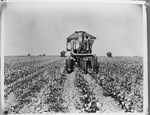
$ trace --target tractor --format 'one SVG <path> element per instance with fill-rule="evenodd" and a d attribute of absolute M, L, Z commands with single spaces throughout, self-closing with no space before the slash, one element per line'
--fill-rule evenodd
<path fill-rule="evenodd" d="M 71 51 L 70 55 L 66 60 L 66 70 L 68 74 L 72 73 L 74 70 L 75 66 L 79 67 L 84 73 L 84 74 L 88 74 L 86 73 L 91 72 L 98 73 L 99 66 L 97 60 L 97 56 L 94 54 L 92 54 L 92 47 L 93 43 L 96 38 L 96 37 L 93 36 L 84 31 L 76 31 L 68 37 L 67 38 L 67 43 L 66 48 L 67 46 L 66 50 L 69 51 Z"/>

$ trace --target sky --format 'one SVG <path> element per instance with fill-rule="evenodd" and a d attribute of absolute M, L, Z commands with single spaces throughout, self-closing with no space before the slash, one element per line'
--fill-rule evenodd
<path fill-rule="evenodd" d="M 33 55 L 37 55 L 45 53 L 47 55 L 60 55 L 61 50 L 66 50 L 66 38 L 76 31 L 85 31 L 90 34 L 97 38 L 93 45 L 93 53 L 99 56 L 105 56 L 107 52 L 111 52 L 115 56 L 143 56 L 143 24 L 142 9 L 141 5 L 122 4 L 108 3 L 110 4 L 102 3 L 92 3 L 62 2 L 54 2 L 42 3 L 7 3 L 6 12 L 5 29 L 5 38 L 4 51 L 5 55 L 25 55 L 29 54 Z M 68 55 L 71 52 L 67 52 Z"/>

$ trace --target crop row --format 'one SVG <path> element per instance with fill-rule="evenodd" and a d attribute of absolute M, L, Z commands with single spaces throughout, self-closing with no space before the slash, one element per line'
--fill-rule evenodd
<path fill-rule="evenodd" d="M 24 63 L 23 65 L 21 64 L 18 65 L 19 62 L 17 63 L 13 66 L 11 66 L 6 63 L 5 64 L 5 72 L 4 70 L 5 79 L 4 83 L 5 85 L 9 85 L 15 81 L 21 78 L 21 79 L 26 77 L 31 74 L 32 74 L 37 71 L 41 69 L 55 61 L 59 61 L 57 60 L 62 58 L 51 59 L 51 57 L 48 61 L 47 59 L 45 60 L 44 60 L 40 61 L 42 60 L 34 61 L 33 59 L 31 62 L 29 58 L 29 61 L 25 63 L 21 61 L 20 63 Z M 17 68 L 15 69 L 12 67 L 17 66 Z"/>
<path fill-rule="evenodd" d="M 48 104 L 49 105 L 48 107 L 47 112 L 56 112 L 54 113 L 59 112 L 65 112 L 66 110 L 66 109 L 63 105 L 63 103 L 64 101 L 62 97 L 64 85 L 66 78 L 66 72 L 64 68 L 64 64 L 65 63 L 61 62 L 59 63 L 58 63 L 52 67 L 50 68 L 48 68 L 48 72 L 47 74 L 51 76 L 51 79 L 47 89 L 46 93 L 44 93 L 43 98 L 43 102 L 44 104 Z"/>
<path fill-rule="evenodd" d="M 99 59 L 99 75 L 96 77 L 95 78 L 100 85 L 107 91 L 106 95 L 112 96 L 114 98 L 120 103 L 123 109 L 125 109 L 126 112 L 133 112 L 137 111 L 138 112 L 142 112 L 143 110 L 143 70 L 142 59 L 137 57 L 131 58 L 115 58 Z"/>
<path fill-rule="evenodd" d="M 81 74 L 81 73 L 79 70 L 76 74 L 75 86 L 79 88 L 81 90 L 79 90 L 81 94 L 80 98 L 80 102 L 81 101 L 83 105 L 82 104 L 83 109 L 82 107 L 83 112 L 90 113 L 94 113 L 100 109 L 97 105 L 96 99 L 91 89 L 90 90 L 90 86 L 88 82 L 89 81 L 86 81 L 85 77 L 84 79 L 84 74 Z"/>
<path fill-rule="evenodd" d="M 34 72 L 23 77 L 20 76 L 20 79 L 16 79 L 16 81 L 13 81 L 11 85 L 6 86 L 5 93 L 5 100 L 9 100 L 9 94 L 11 94 L 13 92 L 15 95 L 16 101 L 15 105 L 14 105 L 6 110 L 9 111 L 11 113 L 17 113 L 21 110 L 20 109 L 24 107 L 24 105 L 28 105 L 33 101 L 33 97 L 34 98 L 38 99 L 40 97 L 36 97 L 39 92 L 40 94 L 41 89 L 47 85 L 50 87 L 51 85 L 55 90 L 59 88 L 55 86 L 57 86 L 59 85 L 59 82 L 62 83 L 61 78 L 58 79 L 58 75 L 60 77 L 61 71 L 62 73 L 61 69 L 64 65 L 64 58 L 60 58 L 62 59 L 57 59 L 57 61 L 53 60 L 53 62 L 47 64 L 41 68 Z M 49 92 L 47 93 L 53 92 L 51 87 L 50 89 L 49 87 Z M 46 74 L 46 75 L 44 74 L 45 72 Z M 13 110 L 11 109 L 12 107 L 13 109 Z M 54 97 L 56 97 L 55 95 Z M 55 85 L 54 84 L 55 82 Z"/>

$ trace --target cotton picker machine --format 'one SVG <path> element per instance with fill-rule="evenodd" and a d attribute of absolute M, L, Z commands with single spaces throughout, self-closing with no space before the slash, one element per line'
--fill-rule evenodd
<path fill-rule="evenodd" d="M 81 69 L 82 69 L 82 71 L 86 74 L 90 71 L 94 71 L 92 72 L 97 73 L 98 71 L 99 65 L 98 67 L 97 56 L 94 54 L 92 54 L 92 47 L 93 43 L 96 38 L 96 37 L 93 36 L 83 31 L 75 31 L 75 33 L 74 33 L 68 37 L 67 38 L 67 51 L 71 51 L 69 58 L 66 59 L 66 70 L 68 74 L 69 72 L 69 74 L 74 71 L 74 67 L 75 65 Z"/>

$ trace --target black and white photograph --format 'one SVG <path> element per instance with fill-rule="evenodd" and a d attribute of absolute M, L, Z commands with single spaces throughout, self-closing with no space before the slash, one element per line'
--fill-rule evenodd
<path fill-rule="evenodd" d="M 67 1 L 63 2 L 59 1 L 17 2 L 6 1 L 1 4 L 2 8 L 1 25 L 1 61 L 3 68 L 1 65 L 1 98 L 3 114 L 42 114 L 65 113 L 96 113 L 100 114 L 105 113 L 117 113 L 121 114 L 132 113 L 147 113 L 148 89 L 147 82 L 148 78 L 147 65 L 147 46 L 146 13 L 146 1 L 126 1 L 120 0 L 120 2 L 97 2 L 99 1 L 92 2 L 87 0 L 82 2 L 76 1 L 71 2 Z"/>

